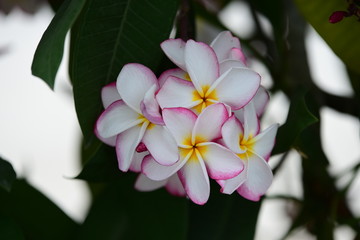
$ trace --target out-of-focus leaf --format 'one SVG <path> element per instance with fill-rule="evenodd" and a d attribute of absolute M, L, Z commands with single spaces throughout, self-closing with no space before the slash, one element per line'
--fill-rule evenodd
<path fill-rule="evenodd" d="M 16 178 L 16 174 L 11 164 L 5 160 L 4 161 L 1 157 L 0 160 L 0 186 L 7 191 L 10 191 L 13 183 Z"/>
<path fill-rule="evenodd" d="M 21 229 L 14 220 L 9 217 L 5 215 L 0 214 L 0 239 L 5 240 L 21 240 L 25 239 Z"/>
<path fill-rule="evenodd" d="M 113 180 L 120 176 L 121 172 L 118 167 L 116 159 L 115 149 L 100 143 L 101 142 L 97 141 L 91 146 L 87 147 L 83 146 L 83 152 L 82 157 L 85 162 L 85 164 L 80 174 L 75 178 L 85 180 L 93 182 L 99 182 Z"/>
<path fill-rule="evenodd" d="M 328 19 L 333 12 L 347 9 L 347 1 L 338 0 L 334 1 L 322 0 L 294 0 L 303 15 L 333 50 L 344 62 L 349 68 L 358 73 L 360 73 L 359 61 L 360 51 L 359 39 L 360 33 L 360 23 L 356 17 L 349 17 L 344 19 L 340 22 L 333 24 L 329 23 Z"/>
<path fill-rule="evenodd" d="M 81 228 L 77 239 L 95 240 L 99 239 L 106 240 L 129 239 L 155 239 L 159 240 L 178 239 L 186 239 L 187 223 L 187 200 L 183 198 L 174 197 L 170 195 L 164 190 L 160 190 L 145 193 L 136 191 L 133 187 L 134 181 L 134 175 L 128 174 L 123 176 L 121 180 L 109 185 L 102 194 L 98 196 L 90 210 L 89 214 Z"/>
<path fill-rule="evenodd" d="M 290 107 L 287 118 L 285 124 L 280 127 L 276 139 L 276 144 L 273 151 L 273 155 L 287 151 L 293 144 L 296 139 L 302 131 L 312 124 L 319 120 L 309 111 L 306 103 L 304 98 L 304 94 L 298 94 L 291 100 Z"/>
<path fill-rule="evenodd" d="M 44 80 L 48 84 L 50 88 L 54 88 L 55 79 L 63 54 L 65 37 L 70 28 L 80 13 L 82 8 L 87 0 L 66 0 L 61 6 L 52 20 L 50 24 L 44 33 L 36 50 L 33 61 L 32 66 L 32 74 Z"/>
<path fill-rule="evenodd" d="M 0 190 L 0 213 L 11 217 L 22 229 L 26 239 L 35 239 L 40 240 L 57 239 L 61 240 L 66 239 L 70 239 L 74 235 L 78 228 L 78 225 L 59 208 L 41 193 L 23 180 L 18 180 L 14 182 L 13 187 L 10 193 L 5 192 L 4 190 Z"/>
<path fill-rule="evenodd" d="M 106 84 L 115 81 L 120 71 L 124 64 L 134 62 L 143 64 L 155 71 L 159 64 L 163 55 L 160 47 L 160 43 L 169 37 L 173 24 L 174 18 L 178 8 L 178 0 L 163 1 L 161 0 L 145 1 L 123 0 L 114 1 L 110 0 L 88 0 L 81 14 L 72 31 L 70 59 L 70 75 L 73 83 L 75 102 L 78 118 L 86 141 L 93 136 L 93 126 L 102 109 L 100 97 L 100 90 Z"/>
<path fill-rule="evenodd" d="M 225 195 L 220 193 L 218 189 L 213 189 L 209 200 L 205 205 L 199 206 L 192 203 L 189 207 L 189 213 L 190 223 L 188 235 L 188 239 L 203 239 L 212 240 L 233 239 L 250 240 L 254 239 L 256 224 L 261 202 L 253 202 L 243 198 L 235 192 L 233 195 Z"/>

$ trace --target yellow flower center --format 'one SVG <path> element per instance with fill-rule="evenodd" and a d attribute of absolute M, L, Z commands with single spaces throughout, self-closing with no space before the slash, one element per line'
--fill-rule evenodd
<path fill-rule="evenodd" d="M 193 96 L 192 101 L 197 102 L 199 103 L 195 106 L 193 108 L 197 113 L 201 113 L 203 109 L 207 108 L 206 107 L 215 103 L 218 102 L 218 99 L 215 88 L 211 91 L 209 91 L 210 86 L 208 85 L 206 85 L 202 87 L 202 93 L 200 93 L 196 90 L 193 91 Z"/>
<path fill-rule="evenodd" d="M 241 150 L 245 151 L 243 152 L 245 153 L 237 154 L 241 159 L 246 160 L 251 156 L 253 155 L 253 149 L 255 142 L 253 137 L 251 136 L 247 137 L 249 138 L 244 138 L 244 136 L 240 136 L 240 142 L 239 142 Z"/>
<path fill-rule="evenodd" d="M 203 158 L 207 151 L 207 146 L 202 145 L 203 142 L 205 142 L 205 139 L 200 136 L 196 136 L 193 142 L 191 138 L 192 137 L 189 137 L 185 138 L 183 142 L 182 141 L 183 146 L 178 148 L 180 149 L 179 150 L 181 158 L 188 158 L 188 161 L 198 161 L 198 157 L 200 156 Z"/>

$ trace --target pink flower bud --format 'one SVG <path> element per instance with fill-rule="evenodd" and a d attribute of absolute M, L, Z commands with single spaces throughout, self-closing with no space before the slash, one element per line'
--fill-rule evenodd
<path fill-rule="evenodd" d="M 345 11 L 336 11 L 334 12 L 333 12 L 331 16 L 329 18 L 329 22 L 332 23 L 336 23 L 341 21 L 347 14 L 347 12 Z"/>

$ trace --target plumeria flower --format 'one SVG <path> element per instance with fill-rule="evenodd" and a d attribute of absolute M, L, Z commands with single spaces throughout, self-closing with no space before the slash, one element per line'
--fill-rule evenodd
<path fill-rule="evenodd" d="M 262 195 L 264 195 L 272 182 L 273 176 L 271 169 L 267 162 L 269 158 L 272 149 L 275 143 L 275 137 L 278 127 L 276 123 L 260 133 L 260 124 L 256 114 L 254 105 L 251 103 L 244 107 L 244 125 L 242 125 L 238 119 L 234 115 L 225 122 L 222 128 L 222 133 L 223 141 L 227 147 L 237 154 L 243 161 L 245 165 L 244 171 L 234 178 L 223 181 L 218 181 L 222 188 L 222 193 L 230 194 L 237 190 L 238 193 L 249 200 L 258 201 Z"/>
<path fill-rule="evenodd" d="M 190 110 L 185 108 L 165 108 L 163 111 L 163 119 L 166 126 L 174 137 L 176 141 L 176 146 L 180 154 L 180 160 L 172 166 L 164 166 L 156 162 L 150 154 L 144 158 L 142 165 L 142 172 L 149 178 L 156 181 L 161 181 L 167 179 L 177 173 L 187 194 L 192 201 L 198 204 L 205 204 L 209 198 L 210 190 L 209 176 L 213 179 L 218 180 L 229 179 L 238 175 L 243 169 L 243 163 L 233 152 L 221 145 L 212 141 L 221 138 L 221 127 L 228 118 L 229 114 L 227 108 L 222 103 L 217 103 L 205 108 L 198 116 Z"/>
<path fill-rule="evenodd" d="M 211 47 L 206 44 L 189 40 L 185 43 L 178 39 L 170 39 L 162 43 L 162 48 L 172 61 L 188 74 L 188 78 L 185 74 L 185 79 L 177 77 L 170 73 L 160 78 L 163 85 L 156 96 L 161 108 L 182 107 L 188 108 L 193 110 L 198 114 L 208 106 L 220 102 L 226 104 L 233 110 L 239 109 L 246 105 L 254 96 L 260 84 L 260 76 L 255 72 L 249 69 L 241 67 L 232 67 L 222 74 L 217 55 Z"/>
<path fill-rule="evenodd" d="M 162 187 L 166 187 L 164 188 L 171 194 L 175 196 L 183 197 L 187 196 L 184 188 L 177 174 L 174 174 L 168 178 L 163 180 L 157 181 L 153 180 L 149 178 L 145 175 L 143 174 L 139 174 L 135 184 L 135 188 L 139 191 L 147 192 L 156 190 Z"/>
<path fill-rule="evenodd" d="M 160 124 L 163 124 L 159 111 L 159 107 L 155 99 L 155 93 L 158 89 L 158 85 L 157 78 L 151 70 L 140 64 L 127 64 L 122 69 L 117 79 L 116 88 L 121 99 L 112 102 L 115 98 L 116 94 L 113 90 L 113 86 L 109 86 L 103 90 L 103 99 L 106 99 L 106 105 L 110 104 L 101 115 L 98 120 L 95 127 L 95 133 L 102 140 L 116 138 L 116 149 L 120 171 L 128 171 L 133 161 L 140 143 L 144 143 L 147 149 L 159 163 L 166 165 L 172 165 L 180 158 L 177 149 L 174 145 L 175 141 L 166 129 Z"/>

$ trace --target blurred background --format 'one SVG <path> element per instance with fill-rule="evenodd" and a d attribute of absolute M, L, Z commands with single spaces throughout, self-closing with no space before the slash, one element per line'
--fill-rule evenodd
<path fill-rule="evenodd" d="M 81 171 L 80 152 L 82 135 L 75 111 L 71 85 L 67 71 L 69 44 L 67 38 L 64 58 L 57 75 L 54 92 L 41 80 L 31 75 L 31 66 L 33 55 L 42 35 L 54 15 L 50 6 L 42 1 L 8 1 L 0 0 L 0 156 L 10 162 L 19 176 L 26 179 L 60 207 L 72 218 L 78 222 L 83 222 L 91 203 L 91 194 L 85 181 L 71 179 Z M 327 170 L 334 179 L 337 187 L 341 189 L 351 182 L 345 198 L 352 213 L 359 219 L 360 213 L 360 176 L 355 172 L 353 177 L 351 169 L 360 163 L 359 119 L 328 107 L 322 107 L 320 112 L 321 118 L 321 145 L 330 163 Z M 289 200 L 290 196 L 295 199 L 304 199 L 301 156 L 296 150 L 287 151 L 285 161 L 283 154 L 272 157 L 269 162 L 272 167 L 277 169 L 274 181 L 261 207 L 256 233 L 256 239 L 280 239 L 286 235 L 299 211 L 299 207 L 296 201 Z M 306 54 L 312 79 L 318 88 L 335 96 L 350 97 L 354 95 L 345 66 L 311 26 L 307 24 L 305 34 Z M 273 39 L 274 30 L 268 19 L 259 13 L 255 13 L 259 22 L 254 22 L 254 16 L 248 3 L 244 1 L 230 1 L 218 14 L 221 23 L 234 33 L 242 38 L 247 39 L 253 35 L 259 24 L 268 38 Z M 275 122 L 285 124 L 289 107 L 288 97 L 280 91 L 273 91 L 269 105 L 262 119 L 263 128 Z M 264 64 L 251 54 L 243 44 L 250 68 L 259 72 L 262 77 L 262 84 L 269 89 L 273 88 L 274 80 L 272 75 Z M 197 21 L 197 40 L 209 43 L 221 31 L 200 18 Z M 354 239 L 357 233 L 348 225 L 336 225 L 335 239 Z M 304 227 L 299 227 L 285 239 L 317 239 Z M 252 47 L 260 50 L 265 47 L 261 42 L 253 42 Z"/>

